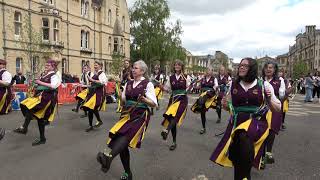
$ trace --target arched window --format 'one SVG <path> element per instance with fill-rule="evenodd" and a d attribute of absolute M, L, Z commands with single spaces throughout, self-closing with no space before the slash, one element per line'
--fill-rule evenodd
<path fill-rule="evenodd" d="M 22 70 L 22 58 L 21 57 L 17 57 L 16 60 L 16 72 L 20 72 L 18 71 Z"/>
<path fill-rule="evenodd" d="M 84 17 L 88 17 L 89 7 L 89 2 L 86 0 L 81 0 L 81 15 Z"/>
<path fill-rule="evenodd" d="M 84 48 L 89 48 L 89 39 L 90 35 L 89 32 L 87 32 L 83 30 L 81 30 L 81 47 Z"/>
<path fill-rule="evenodd" d="M 111 9 L 109 9 L 108 14 L 108 24 L 111 25 L 112 21 L 112 13 Z"/>
<path fill-rule="evenodd" d="M 123 30 L 125 33 L 126 28 L 125 23 L 125 16 L 123 16 L 122 19 L 122 24 Z"/>
<path fill-rule="evenodd" d="M 16 11 L 14 14 L 14 23 L 15 31 L 15 35 L 20 36 L 21 32 L 22 24 L 22 17 L 21 13 Z"/>
<path fill-rule="evenodd" d="M 59 41 L 59 21 L 58 20 L 54 20 L 53 29 L 54 30 L 53 39 L 56 43 L 57 42 Z"/>
<path fill-rule="evenodd" d="M 50 35 L 49 37 L 50 30 L 49 21 L 47 18 L 43 18 L 42 21 L 43 38 L 43 40 L 47 40 L 45 41 L 49 40 Z"/>

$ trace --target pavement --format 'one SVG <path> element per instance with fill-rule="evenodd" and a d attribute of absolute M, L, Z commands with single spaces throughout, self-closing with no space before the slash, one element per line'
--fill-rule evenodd
<path fill-rule="evenodd" d="M 87 134 L 85 130 L 88 126 L 88 120 L 80 117 L 81 113 L 77 114 L 71 111 L 73 105 L 59 106 L 59 113 L 53 123 L 46 130 L 47 141 L 46 145 L 31 147 L 32 141 L 38 137 L 37 122 L 31 122 L 27 135 L 16 134 L 11 131 L 23 123 L 22 113 L 18 111 L 0 117 L 0 127 L 6 128 L 6 136 L 0 143 L 0 180 L 92 180 L 118 180 L 123 171 L 119 156 L 115 158 L 107 175 L 100 171 L 100 166 L 96 161 L 96 153 L 105 149 L 108 131 L 119 118 L 119 114 L 115 113 L 116 104 L 109 104 L 107 111 L 100 113 L 104 123 L 100 128 Z M 219 166 L 209 160 L 211 154 L 222 137 L 215 137 L 216 133 L 223 132 L 227 124 L 228 113 L 224 112 L 222 123 L 216 124 L 217 114 L 211 109 L 207 115 L 207 133 L 203 135 L 198 134 L 201 127 L 200 115 L 194 114 L 189 110 L 183 124 L 178 130 L 177 142 L 178 146 L 174 152 L 168 151 L 171 144 L 171 136 L 168 137 L 168 141 L 163 141 L 160 137 L 162 116 L 169 99 L 165 97 L 161 102 L 161 108 L 152 116 L 142 148 L 130 150 L 131 160 L 131 167 L 135 180 L 226 180 L 233 179 L 233 169 Z M 302 95 L 297 95 L 294 100 L 290 102 L 290 111 L 287 115 L 286 120 L 287 129 L 279 134 L 275 139 L 274 150 L 275 164 L 269 165 L 262 171 L 252 170 L 252 179 L 267 180 L 320 180 L 320 132 L 320 103 L 304 103 Z M 197 99 L 196 95 L 190 95 L 189 100 L 189 106 Z"/>

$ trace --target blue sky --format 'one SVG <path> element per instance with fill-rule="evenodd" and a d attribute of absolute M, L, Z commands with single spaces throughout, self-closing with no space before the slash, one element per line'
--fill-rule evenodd
<path fill-rule="evenodd" d="M 183 46 L 195 55 L 212 54 L 218 50 L 222 51 L 226 53 L 237 61 L 244 57 L 259 57 L 268 55 L 273 57 L 287 52 L 290 45 L 293 45 L 297 34 L 304 30 L 306 25 L 316 25 L 320 30 L 320 15 L 319 11 L 320 5 L 320 0 L 196 0 L 168 0 L 172 15 L 171 21 L 181 19 L 184 32 L 182 38 Z M 133 4 L 135 0 L 128 0 L 129 8 Z"/>

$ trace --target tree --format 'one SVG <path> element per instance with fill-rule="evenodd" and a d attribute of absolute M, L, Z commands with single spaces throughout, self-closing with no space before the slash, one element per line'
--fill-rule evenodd
<path fill-rule="evenodd" d="M 145 60 L 148 65 L 152 65 L 152 60 L 156 59 L 159 60 L 162 66 L 166 65 L 170 61 L 177 59 L 185 60 L 186 55 L 184 50 L 181 45 L 181 41 L 180 36 L 182 32 L 181 22 L 179 20 L 173 24 L 168 23 L 170 16 L 170 10 L 166 0 L 137 0 L 134 5 L 132 9 L 130 9 L 131 27 L 131 35 L 133 36 L 133 40 L 131 46 L 131 58 L 135 60 L 140 59 Z"/>
<path fill-rule="evenodd" d="M 36 73 L 40 72 L 43 68 L 45 62 L 44 59 L 46 59 L 52 56 L 54 52 L 52 51 L 50 41 L 44 41 L 43 38 L 43 33 L 41 29 L 39 30 L 35 29 L 32 25 L 30 18 L 30 16 L 25 16 L 25 17 L 22 22 L 22 30 L 19 37 L 18 38 L 15 45 L 16 45 L 18 49 L 20 49 L 28 61 L 28 63 L 23 64 L 29 67 L 25 68 L 29 70 L 28 74 L 32 74 L 33 75 Z"/>
<path fill-rule="evenodd" d="M 115 75 L 120 75 L 121 73 L 122 68 L 123 64 L 123 60 L 124 56 L 123 56 L 118 53 L 114 53 L 112 56 L 113 61 L 112 62 L 111 69 L 111 73 Z"/>
<path fill-rule="evenodd" d="M 293 64 L 293 79 L 298 79 L 302 76 L 305 76 L 308 71 L 308 67 L 306 63 L 300 60 L 298 61 L 297 62 Z"/>

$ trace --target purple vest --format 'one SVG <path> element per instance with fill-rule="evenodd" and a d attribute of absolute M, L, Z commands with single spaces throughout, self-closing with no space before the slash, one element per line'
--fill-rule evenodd
<path fill-rule="evenodd" d="M 281 80 L 278 78 L 273 78 L 270 82 L 271 85 L 273 86 L 276 97 L 280 98 L 279 97 L 279 91 L 281 84 Z"/>
<path fill-rule="evenodd" d="M 221 79 L 219 74 L 218 79 L 218 85 L 227 85 L 228 81 L 228 77 L 226 76 L 225 76 Z"/>
<path fill-rule="evenodd" d="M 186 80 L 181 74 L 180 77 L 177 81 L 176 76 L 175 74 L 174 74 L 170 76 L 170 80 L 171 88 L 172 91 L 179 90 L 186 90 L 187 87 Z"/>
<path fill-rule="evenodd" d="M 100 74 L 104 71 L 99 71 L 96 75 L 95 73 L 93 77 L 91 78 L 95 80 L 99 80 L 99 78 Z"/>
<path fill-rule="evenodd" d="M 233 82 L 232 84 L 231 91 L 232 103 L 234 107 L 245 106 L 258 106 L 258 107 L 263 103 L 263 99 L 262 88 L 258 84 L 250 89 L 246 92 L 239 83 Z"/>
<path fill-rule="evenodd" d="M 209 81 L 206 80 L 206 77 L 204 77 L 203 79 L 202 77 L 201 84 L 201 88 L 211 88 L 212 89 L 215 84 L 214 83 L 214 79 L 215 81 L 214 77 L 210 77 Z"/>
<path fill-rule="evenodd" d="M 48 74 L 44 76 L 40 77 L 40 81 L 47 83 L 51 83 L 51 78 L 54 74 L 55 76 L 55 73 L 51 73 L 49 74 Z"/>
<path fill-rule="evenodd" d="M 137 101 L 137 100 L 139 96 L 140 95 L 144 94 L 147 87 L 147 85 L 149 82 L 149 80 L 145 79 L 143 80 L 134 88 L 133 87 L 133 83 L 134 81 L 132 80 L 127 82 L 126 90 L 125 94 L 126 96 L 126 100 L 130 100 Z"/>

